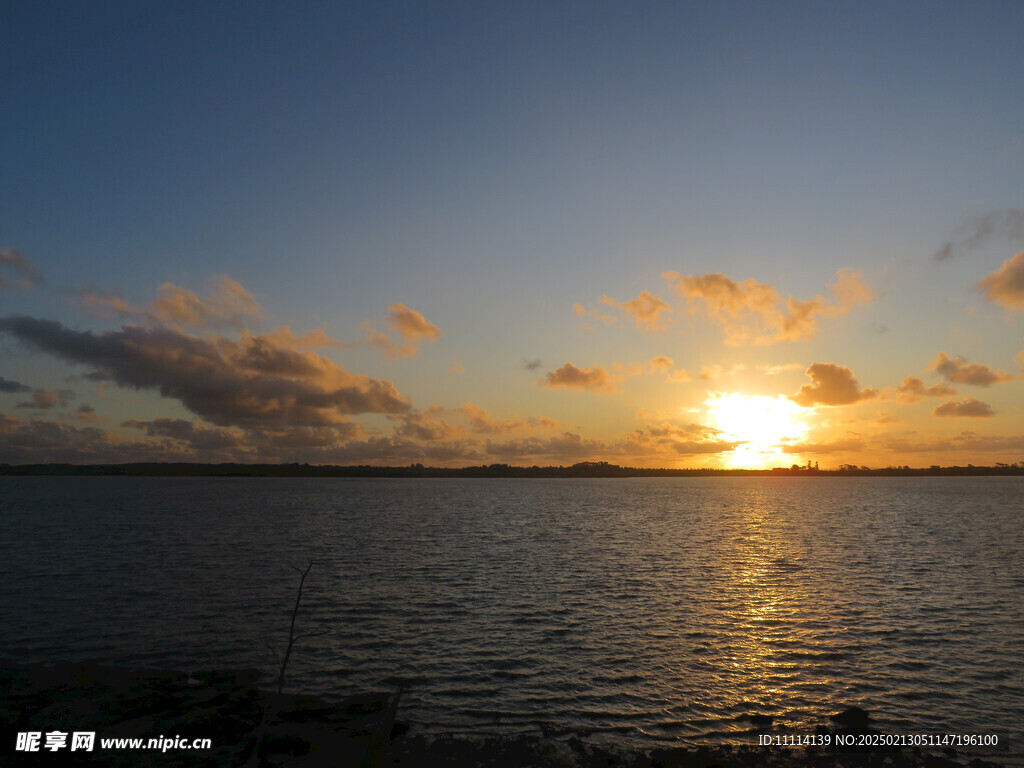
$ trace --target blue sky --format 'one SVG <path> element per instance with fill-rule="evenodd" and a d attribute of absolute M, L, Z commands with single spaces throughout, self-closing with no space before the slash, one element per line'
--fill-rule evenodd
<path fill-rule="evenodd" d="M 798 460 L 884 464 L 1016 461 L 1024 450 L 1019 384 L 1009 378 L 947 396 L 951 402 L 984 401 L 991 414 L 938 417 L 939 396 L 906 403 L 894 389 L 908 376 L 957 385 L 937 369 L 939 352 L 1018 377 L 1023 339 L 1012 263 L 1002 275 L 1011 303 L 986 297 L 977 284 L 1024 249 L 1024 102 L 1017 96 L 1024 71 L 1024 7 L 997 3 L 808 3 L 177 3 L 7 4 L 2 26 L 4 131 L 0 196 L 1 316 L 25 315 L 83 333 L 118 333 L 124 324 L 171 328 L 191 338 L 244 340 L 287 325 L 296 335 L 320 329 L 337 344 L 291 351 L 319 355 L 348 372 L 392 383 L 408 402 L 404 411 L 336 413 L 316 427 L 335 431 L 295 450 L 308 460 L 381 462 L 564 463 L 584 458 L 664 465 L 723 464 L 736 443 L 707 418 L 709 392 L 793 398 L 816 362 L 847 368 L 873 397 L 804 406 L 809 432 L 782 444 Z M 0 334 L 0 377 L 28 388 L 0 394 L 8 438 L 1 461 L 164 455 L 211 459 L 181 436 L 219 429 L 224 456 L 245 460 L 274 455 L 252 424 L 193 406 L 171 387 L 101 370 L 9 327 Z M 770 285 L 785 300 L 834 302 L 801 337 L 727 344 L 723 314 L 692 288 L 684 296 L 662 277 L 668 271 Z M 215 304 L 217 274 L 242 287 L 260 311 L 183 326 L 179 315 L 143 310 L 166 283 Z M 621 305 L 647 290 L 672 308 L 644 327 Z M 844 305 L 830 290 L 841 269 L 855 273 L 871 298 Z M 458 409 L 471 402 L 500 422 L 527 425 L 489 432 Z M 568 364 L 608 375 L 561 384 L 548 377 Z M 395 324 L 394 305 L 413 311 L 439 334 Z M 367 343 L 367 321 L 416 355 Z M 668 382 L 650 361 L 661 355 L 691 379 Z M 272 424 L 279 445 L 299 425 L 286 414 Z M 736 376 L 736 366 L 789 366 L 778 373 Z M 29 438 L 43 428 L 66 437 L 44 445 Z M 66 390 L 65 402 L 32 409 L 55 398 L 26 393 Z M 409 420 L 447 425 L 414 436 Z M 32 280 L 11 254 L 18 253 L 44 280 Z M 925 451 L 943 441 L 963 450 Z M 628 435 L 645 432 L 643 451 Z"/>

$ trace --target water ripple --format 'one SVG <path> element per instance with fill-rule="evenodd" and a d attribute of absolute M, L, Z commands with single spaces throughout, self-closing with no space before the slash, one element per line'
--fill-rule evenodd
<path fill-rule="evenodd" d="M 288 670 L 288 687 L 336 697 L 401 676 L 414 681 L 403 698 L 403 715 L 423 730 L 499 732 L 531 728 L 648 743 L 754 741 L 751 714 L 771 715 L 775 729 L 809 729 L 845 705 L 857 704 L 873 712 L 881 728 L 904 732 L 966 731 L 1015 733 L 1024 718 L 1024 560 L 1021 556 L 1021 480 L 1013 478 L 783 478 L 461 481 L 290 479 L 3 478 L 0 482 L 0 537 L 17 544 L 0 563 L 0 608 L 9 619 L 0 631 L 0 647 L 19 661 L 99 657 L 119 664 L 187 668 L 230 665 L 274 668 L 270 648 L 283 648 L 294 595 L 295 567 L 315 558 L 299 618 L 302 632 L 328 632 L 300 640 Z"/>

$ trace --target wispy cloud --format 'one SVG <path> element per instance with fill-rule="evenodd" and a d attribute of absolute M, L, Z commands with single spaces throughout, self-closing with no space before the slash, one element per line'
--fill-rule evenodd
<path fill-rule="evenodd" d="M 803 369 L 804 365 L 797 363 L 771 364 L 759 364 L 751 366 L 741 363 L 736 363 L 727 367 L 719 364 L 706 365 L 702 366 L 699 375 L 699 379 L 709 381 L 729 377 L 734 377 L 743 375 L 750 376 L 762 376 L 773 377 L 784 373 Z"/>
<path fill-rule="evenodd" d="M 9 278 L 0 271 L 0 288 L 11 286 L 19 288 L 32 288 L 43 282 L 43 276 L 22 253 L 12 248 L 0 248 L 0 266 L 20 275 L 22 277 Z"/>
<path fill-rule="evenodd" d="M 990 212 L 969 217 L 957 228 L 953 234 L 933 255 L 935 261 L 945 261 L 972 250 L 993 239 L 999 238 L 1015 242 L 1024 241 L 1024 209 L 1017 208 Z"/>
<path fill-rule="evenodd" d="M 621 303 L 607 296 L 601 298 L 600 303 L 609 306 L 615 307 L 622 310 L 633 319 L 636 327 L 648 331 L 656 331 L 665 329 L 663 314 L 668 314 L 673 311 L 664 300 L 645 289 L 635 298 Z M 597 315 L 598 319 L 604 320 L 603 316 Z"/>
<path fill-rule="evenodd" d="M 158 286 L 157 297 L 147 304 L 139 306 L 119 295 L 94 288 L 77 289 L 71 292 L 72 302 L 95 317 L 119 316 L 177 328 L 193 328 L 229 326 L 240 327 L 250 320 L 262 316 L 262 309 L 254 297 L 239 283 L 226 275 L 215 275 L 207 279 L 205 295 L 201 297 L 192 291 L 168 282 Z"/>
<path fill-rule="evenodd" d="M 870 302 L 874 295 L 859 274 L 842 268 L 831 287 L 835 301 L 826 300 L 820 296 L 807 300 L 798 300 L 791 297 L 784 298 L 774 287 L 750 279 L 737 283 L 720 272 L 690 276 L 671 271 L 663 275 L 687 303 L 690 312 L 701 312 L 721 325 L 726 335 L 725 342 L 731 345 L 752 344 L 768 345 L 780 342 L 810 339 L 817 333 L 819 319 L 837 317 L 850 311 L 854 306 Z"/>
<path fill-rule="evenodd" d="M 619 318 L 615 315 L 605 314 L 596 309 L 589 310 L 579 303 L 574 303 L 573 308 L 574 312 L 577 316 L 591 318 L 597 320 L 606 325 L 610 325 L 618 322 Z M 606 304 L 615 304 L 615 301 L 604 295 L 599 303 Z M 589 328 L 589 323 L 584 325 Z"/>

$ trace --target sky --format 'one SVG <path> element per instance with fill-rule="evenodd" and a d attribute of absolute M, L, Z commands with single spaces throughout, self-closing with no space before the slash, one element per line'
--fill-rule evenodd
<path fill-rule="evenodd" d="M 1024 67 L 1024 4 L 998 1 L 818 3 L 493 2 L 5 3 L 0 28 L 0 179 L 0 463 L 174 461 L 461 466 L 500 463 L 547 466 L 596 461 L 645 467 L 913 466 L 1015 463 L 1024 460 Z"/>

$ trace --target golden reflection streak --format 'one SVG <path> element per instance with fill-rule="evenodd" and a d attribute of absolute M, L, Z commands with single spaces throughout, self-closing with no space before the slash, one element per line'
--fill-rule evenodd
<path fill-rule="evenodd" d="M 735 633 L 729 638 L 731 667 L 741 674 L 732 679 L 733 690 L 726 691 L 726 698 L 737 704 L 745 702 L 776 710 L 780 701 L 789 696 L 786 689 L 791 677 L 806 671 L 800 662 L 777 658 L 790 651 L 809 648 L 812 642 L 800 628 L 801 616 L 814 598 L 814 591 L 787 537 L 792 535 L 763 492 L 752 490 L 739 510 L 735 511 L 734 532 L 725 555 L 729 564 L 725 574 L 724 590 L 738 607 Z"/>

